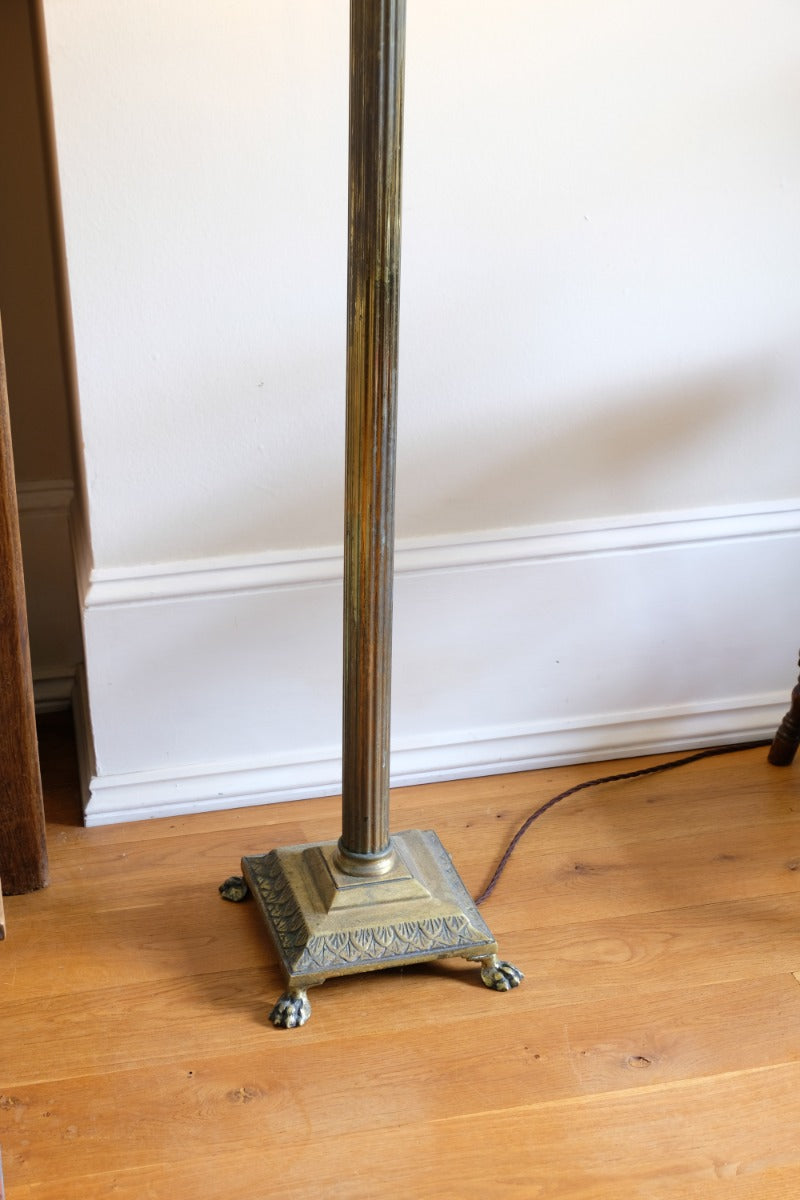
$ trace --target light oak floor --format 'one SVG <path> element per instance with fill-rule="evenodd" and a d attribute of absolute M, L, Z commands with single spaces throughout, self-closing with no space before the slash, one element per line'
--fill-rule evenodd
<path fill-rule="evenodd" d="M 378 1200 L 385 1197 L 646 1200 L 693 1196 L 759 1200 L 800 1196 L 800 769 L 769 768 L 761 749 L 709 760 L 659 776 L 585 791 L 557 806 L 533 826 L 483 912 L 506 956 L 526 971 L 524 985 L 505 995 L 485 990 L 474 967 L 457 961 L 334 981 L 311 993 L 313 1017 L 301 1030 L 275 1030 L 265 1019 L 282 983 L 255 906 L 223 903 L 216 888 L 245 854 L 339 835 L 339 804 L 328 799 L 84 830 L 81 826 L 72 745 L 64 720 L 48 718 L 41 738 L 48 808 L 51 887 L 36 895 L 6 898 L 7 940 L 0 945 L 0 1131 L 7 1200 L 211 1200 L 319 1197 Z M 565 786 L 617 768 L 608 763 L 403 789 L 392 796 L 392 828 L 436 828 L 472 893 L 480 891 L 510 836 L 533 807 Z"/>

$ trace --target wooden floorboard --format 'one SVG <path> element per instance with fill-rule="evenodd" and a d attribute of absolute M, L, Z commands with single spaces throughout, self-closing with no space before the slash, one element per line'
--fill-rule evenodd
<path fill-rule="evenodd" d="M 483 989 L 474 966 L 456 960 L 331 982 L 311 993 L 313 1019 L 300 1030 L 274 1030 L 266 1016 L 282 985 L 275 955 L 253 905 L 226 905 L 216 891 L 244 853 L 336 836 L 340 805 L 327 799 L 90 829 L 81 828 L 72 740 L 57 716 L 42 726 L 42 749 L 52 884 L 42 893 L 6 898 L 7 939 L 0 946 L 0 1142 L 8 1200 L 226 1200 L 233 1193 L 259 1198 L 339 1197 L 350 1200 L 504 1197 L 551 1200 L 658 1200 L 686 1196 L 763 1200 L 800 1195 L 800 773 L 768 767 L 763 750 L 725 756 L 655 777 L 603 786 L 569 798 L 534 825 L 483 911 L 505 954 L 527 972 L 523 986 L 503 996 Z M 436 827 L 472 892 L 481 890 L 513 830 L 536 805 L 572 783 L 643 763 L 643 759 L 404 789 L 392 795 L 393 828 Z"/>

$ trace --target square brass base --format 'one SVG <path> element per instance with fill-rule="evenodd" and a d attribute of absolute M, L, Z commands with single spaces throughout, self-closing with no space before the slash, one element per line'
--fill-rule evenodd
<path fill-rule="evenodd" d="M 328 978 L 449 957 L 479 958 L 497 954 L 497 945 L 459 877 L 447 852 L 433 831 L 410 830 L 392 836 L 396 859 L 393 869 L 379 878 L 364 879 L 344 874 L 335 865 L 336 842 L 289 847 L 242 859 L 242 871 L 276 946 L 290 989 L 306 989 Z"/>

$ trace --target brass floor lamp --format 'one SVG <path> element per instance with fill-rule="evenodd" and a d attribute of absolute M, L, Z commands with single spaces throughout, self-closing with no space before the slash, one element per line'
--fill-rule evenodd
<path fill-rule="evenodd" d="M 456 956 L 480 962 L 483 983 L 501 992 L 518 985 L 523 974 L 497 957 L 497 946 L 434 831 L 412 830 L 389 835 L 390 704 L 402 132 L 405 0 L 351 0 L 347 398 L 344 582 L 343 817 L 340 841 L 282 848 L 242 859 L 243 877 L 233 876 L 219 888 L 225 899 L 240 900 L 253 894 L 277 949 L 288 985 L 270 1014 L 273 1024 L 284 1027 L 302 1025 L 311 1014 L 306 991 L 328 978 Z"/>

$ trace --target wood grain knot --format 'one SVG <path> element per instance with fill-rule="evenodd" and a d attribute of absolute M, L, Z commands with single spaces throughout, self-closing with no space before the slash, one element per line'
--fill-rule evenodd
<path fill-rule="evenodd" d="M 601 874 L 607 869 L 599 865 L 582 862 L 576 862 L 573 866 L 572 873 L 584 876 L 589 876 Z"/>
<path fill-rule="evenodd" d="M 264 1094 L 259 1088 L 251 1086 L 243 1086 L 227 1093 L 226 1097 L 228 1101 L 234 1104 L 245 1104 L 260 1099 Z"/>
<path fill-rule="evenodd" d="M 643 1055 L 633 1055 L 628 1057 L 627 1062 L 627 1066 L 634 1069 L 646 1069 L 653 1065 L 651 1059 Z"/>

